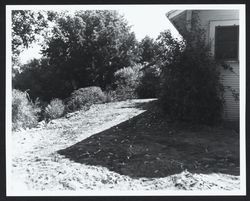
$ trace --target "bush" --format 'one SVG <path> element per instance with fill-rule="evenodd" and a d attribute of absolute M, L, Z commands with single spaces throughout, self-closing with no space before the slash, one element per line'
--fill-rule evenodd
<path fill-rule="evenodd" d="M 66 108 L 67 112 L 71 112 L 82 109 L 87 109 L 93 104 L 106 102 L 106 97 L 100 87 L 93 86 L 91 87 L 81 88 L 72 92 L 71 96 L 66 101 Z"/>
<path fill-rule="evenodd" d="M 108 103 L 114 101 L 114 91 L 108 90 L 106 91 L 104 91 L 105 97 L 105 101 L 103 102 Z"/>
<path fill-rule="evenodd" d="M 124 68 L 119 70 L 115 72 L 115 82 L 116 88 L 114 92 L 114 99 L 117 100 L 123 100 L 137 98 L 136 89 L 138 86 L 142 72 L 139 70 L 143 67 L 140 65 L 134 65 L 136 66 Z"/>
<path fill-rule="evenodd" d="M 36 103 L 32 103 L 28 98 L 27 92 L 24 92 L 14 89 L 12 91 L 12 129 L 15 130 L 22 128 L 30 128 L 36 126 L 38 122 L 39 114 L 41 111 L 39 107 L 38 107 Z"/>
<path fill-rule="evenodd" d="M 44 112 L 44 117 L 47 119 L 54 119 L 59 118 L 63 116 L 65 110 L 65 106 L 62 100 L 61 100 L 57 98 L 52 100 L 51 101 L 45 109 Z"/>
<path fill-rule="evenodd" d="M 139 98 L 155 98 L 158 96 L 160 89 L 160 68 L 154 65 L 154 66 L 148 68 L 144 70 L 144 72 L 141 78 L 138 86 L 136 90 L 136 92 Z"/>
<path fill-rule="evenodd" d="M 191 32 L 186 34 L 185 39 L 185 48 L 181 49 L 182 44 L 172 38 L 168 35 L 164 40 L 171 43 L 168 47 L 172 54 L 171 59 L 164 64 L 163 68 L 160 99 L 161 105 L 172 120 L 182 120 L 195 123 L 210 124 L 218 123 L 222 119 L 223 101 L 223 87 L 220 81 L 220 77 L 219 68 L 216 62 L 210 53 L 208 44 L 206 45 L 204 36 L 202 30 L 193 28 Z"/>
<path fill-rule="evenodd" d="M 112 100 L 115 101 L 122 101 L 130 99 L 136 99 L 137 97 L 137 96 L 134 89 L 128 86 L 124 86 L 120 85 L 122 86 L 118 86 L 114 92 L 113 90 L 112 96 Z"/>

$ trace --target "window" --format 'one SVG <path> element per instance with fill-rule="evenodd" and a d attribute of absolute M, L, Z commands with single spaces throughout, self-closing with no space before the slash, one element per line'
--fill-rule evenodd
<path fill-rule="evenodd" d="M 219 26 L 215 27 L 215 58 L 218 60 L 238 60 L 239 38 L 239 26 L 233 25 L 235 26 Z"/>

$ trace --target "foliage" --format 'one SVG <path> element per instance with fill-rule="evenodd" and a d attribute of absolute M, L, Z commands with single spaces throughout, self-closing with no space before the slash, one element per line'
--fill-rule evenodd
<path fill-rule="evenodd" d="M 44 58 L 40 59 L 35 59 L 26 64 L 22 66 L 23 72 L 19 73 L 12 79 L 13 87 L 24 91 L 29 89 L 30 98 L 34 99 L 38 97 L 45 101 L 49 102 L 53 98 L 51 97 L 65 98 L 71 94 L 68 92 L 71 88 L 69 86 L 70 84 L 61 79 L 56 67 L 52 65 L 50 65 L 48 59 Z M 64 86 L 64 88 L 61 87 Z"/>
<path fill-rule="evenodd" d="M 155 59 L 157 52 L 158 47 L 156 41 L 155 43 L 154 39 L 151 38 L 147 36 L 144 38 L 143 38 L 139 44 L 140 54 L 140 62 L 142 63 L 147 62 L 151 62 Z"/>
<path fill-rule="evenodd" d="M 34 126 L 38 123 L 38 116 L 41 110 L 40 109 L 37 105 L 37 103 L 33 103 L 33 102 L 29 100 L 27 93 L 28 92 L 23 92 L 19 90 L 13 89 L 12 94 L 12 129 L 15 130 L 22 128 L 30 128 Z"/>
<path fill-rule="evenodd" d="M 230 86 L 224 86 L 224 88 L 230 91 L 235 101 L 238 102 L 239 100 L 239 90 L 237 90 Z M 234 70 L 232 66 L 223 61 L 222 60 L 221 65 L 225 71 L 226 70 L 227 70 L 232 73 L 239 78 L 239 76 Z"/>
<path fill-rule="evenodd" d="M 158 97 L 160 90 L 160 76 L 161 70 L 157 65 L 153 65 L 143 71 L 143 74 L 137 87 L 136 90 L 137 93 L 139 98 L 154 98 Z"/>
<path fill-rule="evenodd" d="M 224 88 L 230 91 L 233 97 L 236 102 L 239 102 L 239 94 L 238 90 L 237 90 L 230 86 L 225 86 Z"/>
<path fill-rule="evenodd" d="M 134 33 L 132 33 L 125 19 L 115 11 L 101 10 L 89 10 L 87 11 L 78 11 L 73 16 L 65 14 L 59 15 L 56 19 L 56 25 L 52 31 L 52 35 L 46 39 L 43 49 L 43 55 L 49 58 L 49 63 L 55 66 L 58 74 L 65 84 L 68 83 L 69 86 L 68 93 L 80 87 L 93 86 L 99 86 L 105 88 L 113 82 L 114 78 L 114 72 L 123 67 L 128 66 L 137 61 L 137 42 Z M 65 86 L 61 85 L 61 89 L 65 88 Z"/>
<path fill-rule="evenodd" d="M 105 99 L 105 101 L 103 102 L 107 103 L 111 102 L 115 100 L 114 91 L 108 90 L 106 91 L 104 91 Z"/>
<path fill-rule="evenodd" d="M 72 92 L 71 96 L 66 100 L 66 110 L 67 112 L 71 112 L 82 109 L 87 109 L 93 104 L 106 102 L 106 97 L 104 93 L 102 91 L 100 87 L 92 86 L 91 87 L 81 88 Z"/>
<path fill-rule="evenodd" d="M 137 53 L 138 45 L 134 33 L 131 32 L 126 20 L 115 11 L 97 10 L 95 11 L 80 11 L 72 15 L 65 13 L 50 13 L 50 20 L 55 24 L 53 28 L 45 38 L 45 42 L 43 45 L 43 51 L 44 57 L 40 60 L 35 59 L 22 66 L 22 72 L 16 74 L 13 80 L 13 86 L 23 91 L 28 89 L 32 98 L 38 97 L 45 101 L 49 101 L 54 97 L 62 99 L 69 97 L 71 92 L 79 88 L 90 86 L 100 86 L 103 90 L 108 86 L 113 84 L 114 80 L 114 72 L 125 66 L 133 65 L 138 59 Z M 35 27 L 43 28 L 39 23 Z"/>
<path fill-rule="evenodd" d="M 62 117 L 65 111 L 65 106 L 62 100 L 61 100 L 57 98 L 53 99 L 52 99 L 45 109 L 44 111 L 44 115 L 46 119 L 54 119 Z"/>
<path fill-rule="evenodd" d="M 186 30 L 185 41 L 181 42 L 173 38 L 170 33 L 162 33 L 158 40 L 163 50 L 161 54 L 163 58 L 169 57 L 162 64 L 162 76 L 160 100 L 162 106 L 171 119 L 178 120 L 183 120 L 198 123 L 213 124 L 218 122 L 221 118 L 223 106 L 223 93 L 224 89 L 220 82 L 220 75 L 218 65 L 210 53 L 209 48 L 206 44 L 203 30 L 199 28 L 201 26 L 194 26 L 190 31 Z"/>
<path fill-rule="evenodd" d="M 139 70 L 143 67 L 142 66 L 138 64 L 131 67 L 129 67 L 123 68 L 115 72 L 115 82 L 116 88 L 114 94 L 114 99 L 119 100 L 123 100 L 137 98 L 136 89 L 138 86 L 142 72 Z"/>
<path fill-rule="evenodd" d="M 40 12 L 36 12 L 29 10 L 13 10 L 12 13 L 12 47 L 13 53 L 15 53 L 20 50 L 18 49 L 21 47 L 27 48 L 35 39 L 36 34 L 40 33 L 40 32 L 43 28 L 47 26 L 46 20 L 44 18 L 43 14 Z"/>
<path fill-rule="evenodd" d="M 112 101 L 121 101 L 131 99 L 136 99 L 137 97 L 137 96 L 134 89 L 133 89 L 128 86 L 125 86 L 121 85 L 117 87 L 116 90 L 115 90 L 111 93 Z"/>
<path fill-rule="evenodd" d="M 19 59 L 19 54 L 26 48 L 30 47 L 30 45 L 34 42 L 38 40 L 39 33 L 40 34 L 45 33 L 46 28 L 48 28 L 48 22 L 49 22 L 51 18 L 49 17 L 54 13 L 50 11 L 41 11 L 21 10 L 13 10 L 12 13 L 12 64 L 14 71 L 13 77 L 18 70 L 20 66 Z"/>

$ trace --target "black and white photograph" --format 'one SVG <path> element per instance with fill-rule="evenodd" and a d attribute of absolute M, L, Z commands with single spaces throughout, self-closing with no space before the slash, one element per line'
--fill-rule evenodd
<path fill-rule="evenodd" d="M 6 5 L 6 180 L 7 196 L 76 196 L 117 195 L 171 196 L 180 195 L 246 195 L 245 98 L 246 45 L 245 4 L 173 5 L 164 4 L 160 5 L 149 4 L 133 5 Z"/>

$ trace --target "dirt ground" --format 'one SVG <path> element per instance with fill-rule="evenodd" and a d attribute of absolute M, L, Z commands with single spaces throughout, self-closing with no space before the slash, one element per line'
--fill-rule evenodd
<path fill-rule="evenodd" d="M 92 106 L 87 112 L 81 111 L 70 114 L 63 118 L 54 120 L 44 127 L 16 132 L 12 133 L 12 186 L 13 190 L 97 190 L 180 190 L 234 190 L 240 188 L 239 169 L 239 135 L 232 130 L 221 128 L 213 128 L 202 126 L 192 126 L 181 124 L 177 125 L 167 121 L 155 107 L 153 101 L 149 100 L 133 100 Z"/>

